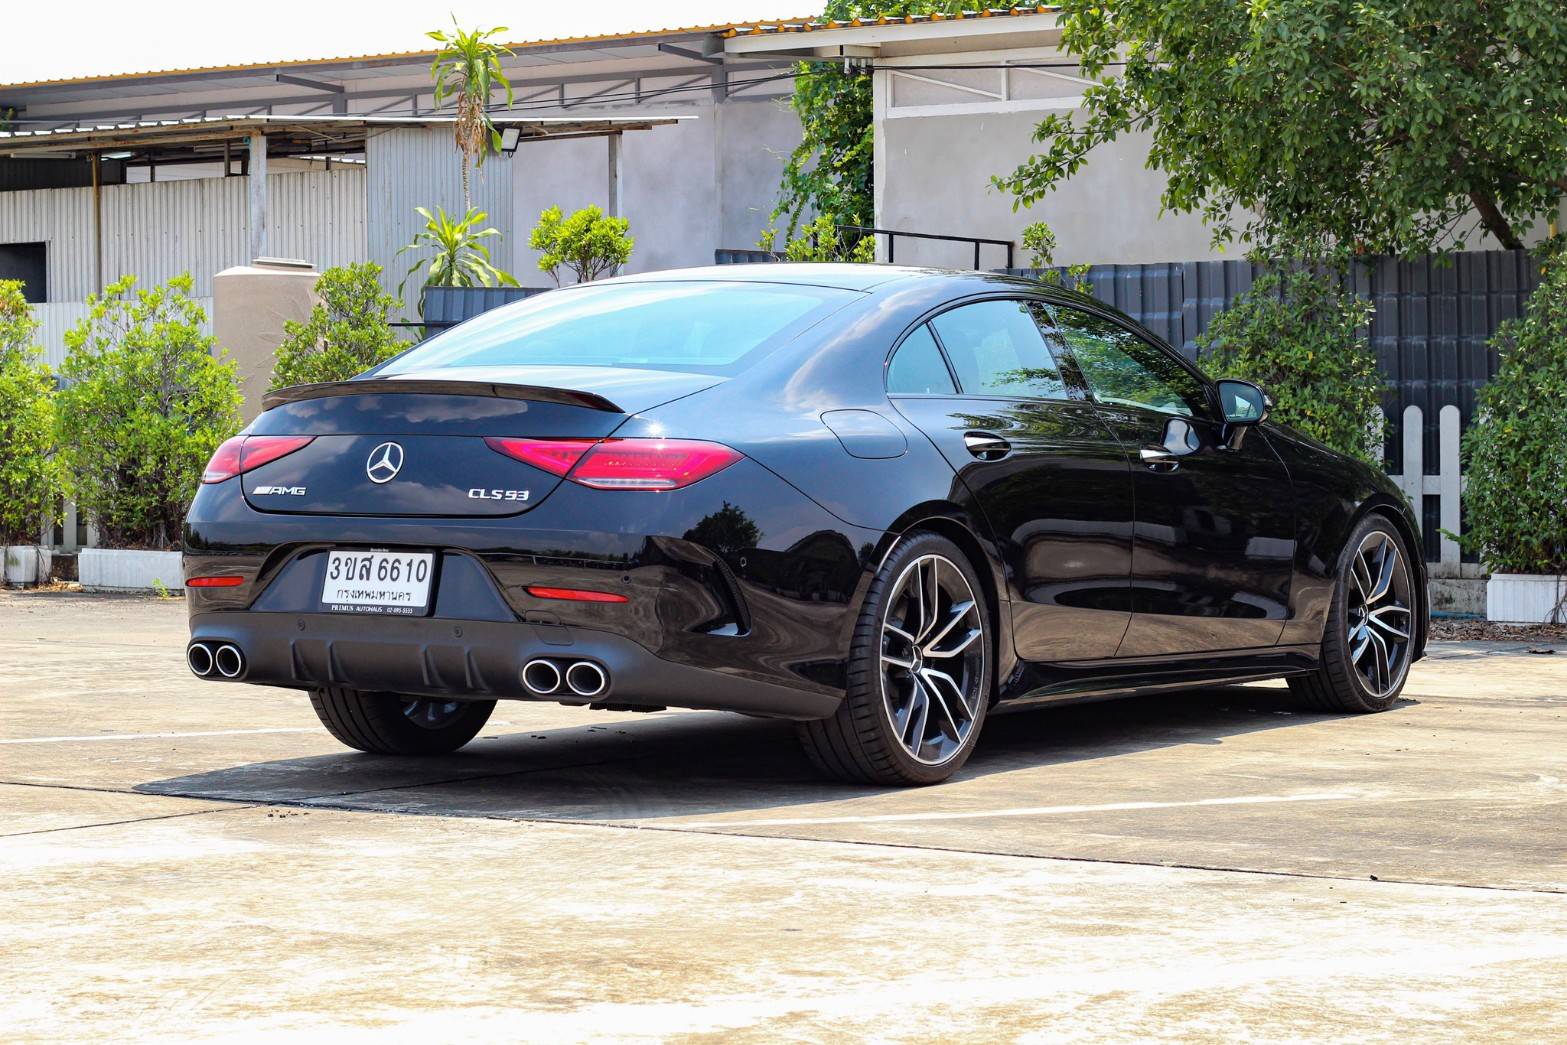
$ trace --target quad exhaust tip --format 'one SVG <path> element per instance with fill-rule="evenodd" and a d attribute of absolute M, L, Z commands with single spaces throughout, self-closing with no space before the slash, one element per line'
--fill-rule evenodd
<path fill-rule="evenodd" d="M 187 649 L 187 661 L 191 671 L 198 677 L 208 677 L 214 669 L 212 650 L 203 643 L 191 643 Z"/>
<path fill-rule="evenodd" d="M 216 649 L 212 656 L 214 667 L 224 678 L 233 679 L 239 676 L 244 670 L 244 658 L 239 648 L 231 644 L 223 644 Z"/>
<path fill-rule="evenodd" d="M 548 695 L 558 691 L 562 682 L 562 672 L 552 661 L 540 658 L 527 662 L 522 671 L 522 680 L 528 691 L 541 695 Z"/>
<path fill-rule="evenodd" d="M 544 658 L 537 658 L 526 663 L 522 670 L 522 681 L 529 692 L 541 696 L 557 695 L 566 690 L 580 698 L 593 698 L 605 692 L 609 684 L 607 672 L 599 665 L 591 661 L 583 660 L 566 663 Z"/>
<path fill-rule="evenodd" d="M 566 673 L 566 682 L 572 692 L 581 697 L 593 697 L 599 695 L 607 688 L 608 678 L 603 669 L 593 662 L 584 660 L 571 664 Z"/>

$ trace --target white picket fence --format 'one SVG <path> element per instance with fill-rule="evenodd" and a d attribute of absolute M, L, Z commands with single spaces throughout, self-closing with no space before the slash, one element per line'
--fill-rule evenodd
<path fill-rule="evenodd" d="M 1464 484 L 1460 469 L 1461 414 L 1456 405 L 1442 406 L 1438 418 L 1438 467 L 1435 474 L 1426 474 L 1424 455 L 1424 416 L 1420 406 L 1410 405 L 1405 408 L 1402 421 L 1403 473 L 1389 476 L 1405 492 L 1420 519 L 1423 496 L 1437 496 L 1440 500 L 1440 527 L 1451 533 L 1462 533 L 1460 500 Z M 1440 537 L 1440 558 L 1432 571 L 1435 576 L 1458 577 L 1463 573 L 1460 545 L 1445 534 Z"/>

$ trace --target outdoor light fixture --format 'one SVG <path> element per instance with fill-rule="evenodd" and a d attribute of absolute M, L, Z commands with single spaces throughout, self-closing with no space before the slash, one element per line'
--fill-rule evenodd
<path fill-rule="evenodd" d="M 102 154 L 102 158 L 112 160 L 124 160 L 129 159 L 133 156 L 133 152 L 129 151 L 117 151 L 113 152 L 107 152 Z"/>
<path fill-rule="evenodd" d="M 520 138 L 520 128 L 512 126 L 501 129 L 501 151 L 509 155 L 514 154 L 519 144 Z"/>

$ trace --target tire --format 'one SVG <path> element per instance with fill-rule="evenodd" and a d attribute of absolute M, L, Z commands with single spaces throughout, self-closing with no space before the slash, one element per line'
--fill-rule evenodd
<path fill-rule="evenodd" d="M 447 701 L 335 687 L 311 690 L 311 703 L 325 729 L 346 746 L 370 753 L 397 755 L 426 755 L 451 753 L 462 747 L 478 733 L 491 715 L 496 701 Z"/>
<path fill-rule="evenodd" d="M 1308 707 L 1328 712 L 1365 713 L 1384 711 L 1395 703 L 1407 679 L 1418 605 L 1407 549 L 1402 538 L 1384 516 L 1374 514 L 1363 519 L 1353 531 L 1341 555 L 1321 647 L 1321 661 L 1314 672 L 1287 680 L 1293 693 Z M 1377 566 L 1379 550 L 1391 549 L 1397 555 L 1384 583 Z"/>
<path fill-rule="evenodd" d="M 868 590 L 853 633 L 848 664 L 846 697 L 833 717 L 800 724 L 798 732 L 807 756 L 820 771 L 839 780 L 893 786 L 941 783 L 963 766 L 975 747 L 991 699 L 993 665 L 990 611 L 971 563 L 953 543 L 933 533 L 917 533 L 904 538 L 879 569 Z M 926 603 L 936 610 L 917 621 Z"/>

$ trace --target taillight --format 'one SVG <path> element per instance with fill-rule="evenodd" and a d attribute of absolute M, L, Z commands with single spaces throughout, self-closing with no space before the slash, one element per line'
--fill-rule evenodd
<path fill-rule="evenodd" d="M 676 490 L 695 483 L 742 459 L 742 454 L 722 444 L 696 440 L 641 438 L 595 440 L 490 438 L 485 441 L 492 449 L 579 484 L 597 489 L 659 491 Z"/>
<path fill-rule="evenodd" d="M 224 575 L 220 576 L 212 576 L 191 578 L 186 581 L 186 587 L 195 588 L 237 587 L 244 583 L 244 577 L 236 575 Z"/>
<path fill-rule="evenodd" d="M 627 596 L 603 591 L 539 586 L 529 586 L 524 590 L 536 598 L 555 600 L 602 603 L 625 603 L 629 601 Z"/>
<path fill-rule="evenodd" d="M 281 458 L 304 447 L 314 440 L 314 436 L 236 436 L 226 441 L 217 448 L 204 471 L 201 482 L 209 484 L 218 483 Z"/>

